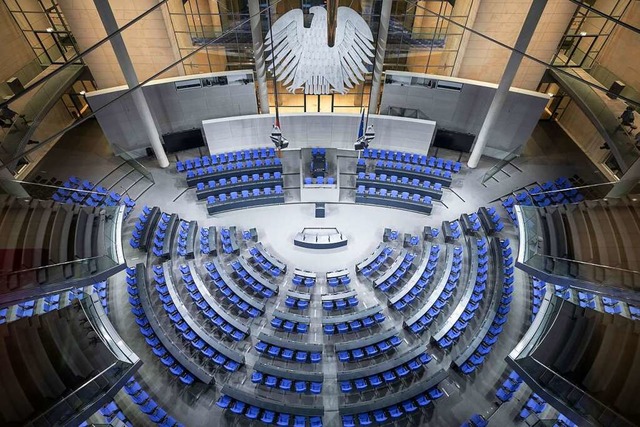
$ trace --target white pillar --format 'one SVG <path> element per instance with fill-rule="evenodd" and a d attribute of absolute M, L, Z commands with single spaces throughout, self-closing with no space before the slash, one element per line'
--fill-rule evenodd
<path fill-rule="evenodd" d="M 16 181 L 15 178 L 9 170 L 8 168 L 2 168 L 0 171 L 0 186 L 6 193 L 14 196 L 20 198 L 29 198 L 31 197 L 25 189 L 20 182 Z"/>
<path fill-rule="evenodd" d="M 548 0 L 533 0 L 514 47 L 511 53 L 498 87 L 495 93 L 491 104 L 475 143 L 468 162 L 469 168 L 475 168 L 478 164 L 484 149 L 488 141 L 488 136 L 493 130 L 494 125 L 502 110 L 510 89 L 523 57 L 520 52 L 525 52 L 533 35 Z"/>
<path fill-rule="evenodd" d="M 260 107 L 260 113 L 265 114 L 269 114 L 270 110 L 266 77 L 266 70 L 264 54 L 264 41 L 262 31 L 262 25 L 260 11 L 260 5 L 259 0 L 249 0 L 248 4 L 249 8 L 251 30 L 252 34 L 253 50 L 256 80 L 258 88 L 258 99 Z"/>
<path fill-rule="evenodd" d="M 381 81 L 389 27 L 391 10 L 392 4 L 392 0 L 383 0 L 382 4 L 378 34 L 378 39 L 376 45 L 376 53 L 374 62 L 374 66 L 368 111 L 373 114 L 377 113 L 382 82 Z"/>
<path fill-rule="evenodd" d="M 627 171 L 623 175 L 619 181 L 615 183 L 613 187 L 606 196 L 608 198 L 619 198 L 627 196 L 634 188 L 640 180 L 640 159 L 635 161 Z"/>
<path fill-rule="evenodd" d="M 163 147 L 160 136 L 152 115 L 141 87 L 131 93 L 133 100 L 142 122 L 141 124 L 145 130 L 150 143 L 160 167 L 165 168 L 169 166 L 169 162 Z M 113 36 L 110 41 L 119 64 L 129 88 L 136 87 L 139 83 L 135 70 L 120 32 Z M 119 28 L 108 0 L 94 0 L 97 11 L 107 34 L 114 34 Z"/>

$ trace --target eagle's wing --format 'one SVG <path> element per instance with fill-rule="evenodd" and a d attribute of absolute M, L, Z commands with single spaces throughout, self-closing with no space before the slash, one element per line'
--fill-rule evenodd
<path fill-rule="evenodd" d="M 294 78 L 297 66 L 301 59 L 304 48 L 304 35 L 305 31 L 303 17 L 303 13 L 301 9 L 293 9 L 280 17 L 272 26 L 266 37 L 265 44 L 265 56 L 269 65 L 269 69 L 273 72 L 274 67 L 279 81 L 287 83 Z"/>
<path fill-rule="evenodd" d="M 373 65 L 371 60 L 374 54 L 373 37 L 369 26 L 359 14 L 353 10 L 347 7 L 338 7 L 336 40 L 334 48 L 338 51 L 340 63 L 343 73 L 343 78 L 344 86 L 351 88 L 363 80 L 367 70 L 364 64 Z"/>

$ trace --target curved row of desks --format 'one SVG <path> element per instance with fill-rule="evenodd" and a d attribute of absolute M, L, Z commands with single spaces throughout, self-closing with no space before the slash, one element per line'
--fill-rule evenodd
<path fill-rule="evenodd" d="M 449 314 L 446 322 L 438 327 L 438 331 L 433 335 L 433 339 L 436 341 L 440 340 L 454 325 L 458 320 L 469 302 L 473 293 L 477 277 L 478 263 L 478 249 L 474 238 L 467 237 L 467 247 L 470 253 L 470 255 L 468 259 L 470 263 L 469 275 L 465 285 L 465 290 L 455 309 Z"/>

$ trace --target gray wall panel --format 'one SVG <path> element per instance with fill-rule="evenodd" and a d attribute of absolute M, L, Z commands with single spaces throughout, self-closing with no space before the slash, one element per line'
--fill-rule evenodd
<path fill-rule="evenodd" d="M 257 103 L 251 70 L 220 73 L 211 73 L 151 81 L 143 87 L 144 93 L 161 135 L 196 128 L 200 128 L 203 120 L 215 118 L 257 114 Z M 126 150 L 144 154 L 144 149 L 150 145 L 140 124 L 140 118 L 130 96 L 126 95 L 117 102 L 96 114 L 97 119 L 110 143 L 114 143 Z M 88 93 L 86 97 L 91 108 L 95 111 L 126 91 L 126 87 L 122 86 Z M 176 83 L 210 78 L 226 76 L 230 84 L 226 86 L 205 86 L 192 89 L 176 90 Z"/>
<path fill-rule="evenodd" d="M 386 72 L 386 80 L 392 79 L 393 83 L 385 83 L 381 103 L 380 111 L 386 115 L 389 107 L 397 107 L 421 110 L 430 120 L 435 121 L 439 128 L 477 135 L 481 127 L 497 85 L 469 80 L 423 74 L 399 72 Z M 546 94 L 511 88 L 503 113 L 496 124 L 494 131 L 489 137 L 490 141 L 485 152 L 487 155 L 501 157 L 508 152 L 522 146 L 529 138 L 549 98 Z M 415 79 L 427 79 L 433 81 L 461 83 L 462 87 L 460 91 L 417 85 Z"/>

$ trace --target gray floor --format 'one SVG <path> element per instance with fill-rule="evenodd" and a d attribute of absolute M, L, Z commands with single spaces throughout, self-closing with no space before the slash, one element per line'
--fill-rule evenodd
<path fill-rule="evenodd" d="M 75 130 L 54 147 L 32 176 L 53 177 L 63 180 L 73 174 L 138 197 L 138 206 L 125 227 L 123 241 L 128 241 L 133 222 L 142 204 L 160 206 L 164 212 L 175 213 L 185 220 L 197 220 L 200 227 L 237 225 L 239 229 L 257 228 L 260 240 L 273 255 L 287 263 L 290 271 L 280 286 L 280 294 L 268 303 L 267 314 L 253 323 L 252 336 L 264 329 L 275 333 L 268 324 L 273 308 L 284 309 L 285 290 L 291 288 L 290 273 L 295 267 L 322 273 L 340 268 L 349 268 L 362 308 L 379 303 L 384 307 L 387 303 L 370 285 L 356 278 L 354 265 L 368 255 L 381 241 L 384 228 L 389 227 L 404 233 L 419 234 L 426 224 L 439 228 L 442 220 L 453 220 L 462 213 L 475 211 L 478 207 L 493 204 L 502 196 L 532 183 L 577 174 L 587 182 L 599 182 L 601 178 L 595 168 L 554 123 L 542 123 L 536 128 L 524 154 L 483 184 L 483 176 L 497 161 L 483 157 L 477 169 L 463 168 L 430 216 L 378 207 L 361 206 L 350 203 L 353 190 L 341 190 L 341 203 L 327 205 L 327 218 L 315 219 L 313 204 L 298 203 L 300 177 L 295 175 L 295 166 L 285 163 L 287 204 L 231 212 L 214 216 L 207 215 L 204 203 L 196 200 L 194 190 L 186 190 L 184 175 L 177 174 L 173 164 L 166 170 L 156 168 L 152 159 L 141 160 L 153 175 L 154 184 L 142 179 L 118 158 L 112 156 L 96 123 L 90 123 Z M 396 425 L 427 425 L 456 426 L 477 412 L 491 418 L 491 426 L 517 425 L 515 418 L 522 405 L 516 400 L 498 410 L 494 392 L 509 372 L 504 359 L 528 328 L 531 305 L 529 283 L 526 274 L 519 272 L 509 319 L 499 340 L 483 368 L 468 378 L 451 371 L 444 387 L 447 395 L 424 413 L 399 421 Z M 198 384 L 188 388 L 181 387 L 149 350 L 136 327 L 129 309 L 124 274 L 110 278 L 109 292 L 110 318 L 123 338 L 145 363 L 137 377 L 164 409 L 187 426 L 261 425 L 220 411 L 214 403 L 224 382 L 232 381 L 241 387 L 255 389 L 249 380 L 256 357 L 255 351 L 248 352 L 247 367 L 235 374 L 218 374 L 216 386 L 208 387 Z M 348 247 L 321 252 L 293 246 L 293 236 L 305 226 L 337 227 L 349 240 Z M 327 378 L 323 389 L 325 410 L 324 426 L 340 425 L 336 412 L 338 392 L 334 373 L 340 368 L 332 353 L 326 350 L 322 366 Z M 116 401 L 136 426 L 150 423 L 121 391 Z M 450 361 L 449 355 L 430 345 L 429 351 L 437 358 L 432 363 L 446 368 Z M 299 400 L 299 396 L 293 393 L 287 396 L 261 388 L 255 392 L 266 398 Z M 146 261 L 146 256 L 126 245 L 125 251 L 129 265 Z M 385 308 L 388 319 L 384 328 L 395 326 L 402 330 L 402 315 Z M 330 345 L 333 341 L 316 329 L 305 339 Z M 315 328 L 319 328 L 321 312 L 317 303 L 319 296 L 314 296 L 316 303 L 309 312 Z M 428 333 L 419 338 L 401 331 L 406 348 L 428 338 Z M 513 249 L 517 250 L 515 228 L 509 224 L 501 234 L 514 242 Z M 460 153 L 439 149 L 437 155 L 458 160 Z M 311 292 L 317 294 L 328 291 L 322 280 Z M 181 160 L 196 155 L 198 150 L 177 154 Z M 522 390 L 517 397 L 526 400 L 528 393 Z"/>

